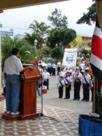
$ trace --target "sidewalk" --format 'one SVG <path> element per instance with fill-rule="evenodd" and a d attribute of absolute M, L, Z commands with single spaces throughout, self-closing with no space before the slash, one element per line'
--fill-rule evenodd
<path fill-rule="evenodd" d="M 79 114 L 83 113 L 87 113 L 91 112 L 92 107 L 91 106 L 91 102 L 74 101 L 72 100 L 73 94 L 73 90 L 71 93 L 71 100 L 60 99 L 58 98 L 56 82 L 57 82 L 57 77 L 51 77 L 50 82 L 50 89 L 47 94 L 43 96 L 43 115 L 45 116 L 40 116 L 37 118 L 29 120 L 17 121 L 7 121 L 2 119 L 1 116 L 5 109 L 5 100 L 0 101 L 0 136 L 63 136 L 78 136 L 78 120 Z M 40 112 L 39 109 L 41 110 L 41 99 L 40 97 L 36 97 L 38 98 L 37 101 L 38 112 Z"/>

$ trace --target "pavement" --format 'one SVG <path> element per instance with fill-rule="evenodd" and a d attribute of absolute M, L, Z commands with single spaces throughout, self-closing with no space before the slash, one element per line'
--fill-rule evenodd
<path fill-rule="evenodd" d="M 57 77 L 52 76 L 50 79 L 50 88 L 47 94 L 44 94 L 43 97 L 37 96 L 37 112 L 43 114 L 43 116 L 39 116 L 39 117 L 27 120 L 15 121 L 8 121 L 1 118 L 2 114 L 5 110 L 5 100 L 2 99 L 0 102 L 0 136 L 47 136 L 45 135 L 50 136 L 79 136 L 78 131 L 78 123 L 79 115 L 82 114 L 87 114 L 92 112 L 92 103 L 91 101 L 87 102 L 79 101 L 73 101 L 73 89 L 72 87 L 71 94 L 71 98 L 68 100 L 64 99 L 64 95 L 62 99 L 59 99 L 58 96 L 58 91 L 57 87 L 58 77 L 56 76 Z M 81 99 L 82 97 L 82 88 L 81 90 Z"/>

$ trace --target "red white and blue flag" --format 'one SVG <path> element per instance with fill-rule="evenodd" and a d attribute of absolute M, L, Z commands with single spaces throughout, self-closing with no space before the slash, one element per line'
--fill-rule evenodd
<path fill-rule="evenodd" d="M 96 21 L 96 25 L 93 35 L 92 42 L 92 46 L 91 53 L 92 51 L 90 62 L 91 62 L 91 66 L 93 71 L 93 73 L 97 79 L 102 80 L 102 30 L 99 25 L 98 20 Z"/>

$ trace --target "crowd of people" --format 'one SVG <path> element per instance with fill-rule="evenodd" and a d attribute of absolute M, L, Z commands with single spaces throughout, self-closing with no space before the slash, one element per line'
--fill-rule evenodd
<path fill-rule="evenodd" d="M 70 93 L 72 85 L 73 85 L 73 89 L 74 93 L 73 100 L 80 100 L 80 95 L 81 87 L 82 85 L 83 92 L 83 96 L 82 100 L 85 101 L 89 101 L 90 99 L 90 91 L 91 89 L 92 97 L 91 99 L 93 100 L 93 94 L 94 82 L 92 72 L 90 65 L 86 60 L 81 60 L 83 61 L 76 66 L 77 67 L 71 68 L 66 67 L 62 68 L 62 69 L 59 74 L 58 89 L 59 98 L 62 98 L 63 96 L 63 92 L 65 87 L 65 99 L 69 99 L 70 97 Z"/>
<path fill-rule="evenodd" d="M 62 66 L 61 63 L 55 66 L 56 65 L 54 65 L 51 66 L 50 62 L 47 66 L 42 66 L 41 63 L 38 65 L 38 67 L 41 72 L 42 76 L 42 84 L 40 80 L 39 84 L 38 93 L 40 96 L 39 89 L 41 93 L 41 89 L 42 85 L 48 86 L 47 87 L 48 90 L 49 88 L 49 80 L 50 76 L 54 76 L 57 75 L 58 77 L 58 81 L 57 85 L 58 89 L 58 97 L 61 98 L 70 99 L 70 92 L 73 85 L 74 97 L 73 95 L 73 100 L 78 100 L 89 101 L 90 99 L 90 89 L 91 91 L 91 96 L 92 96 L 91 100 L 93 100 L 93 91 L 94 83 L 92 71 L 90 65 L 88 61 L 84 60 L 82 60 L 77 66 L 73 68 L 69 68 L 66 66 Z M 80 96 L 80 92 L 82 87 L 83 91 L 83 98 L 81 100 Z M 52 66 L 53 66 L 55 67 L 53 68 Z M 65 95 L 65 96 L 62 95 L 66 94 Z M 64 92 L 65 90 L 65 94 Z"/>
<path fill-rule="evenodd" d="M 74 93 L 73 100 L 80 100 L 80 97 L 81 85 L 83 89 L 83 99 L 81 100 L 85 101 L 89 101 L 90 97 L 90 90 L 94 89 L 93 88 L 93 81 L 92 77 L 89 73 L 89 67 L 86 67 L 84 72 L 83 72 L 79 69 L 81 68 L 77 66 L 75 69 L 69 69 L 65 70 L 63 69 L 59 74 L 58 89 L 59 98 L 63 98 L 63 93 L 65 88 L 65 99 L 69 99 L 70 97 L 70 93 L 72 85 L 73 85 L 74 90 L 73 88 Z"/>
<path fill-rule="evenodd" d="M 94 82 L 92 71 L 90 65 L 86 60 L 82 60 L 82 62 L 77 65 L 77 66 L 73 68 L 63 67 L 61 70 L 59 74 L 58 89 L 59 98 L 63 98 L 63 94 L 64 90 L 65 90 L 65 97 L 64 97 L 65 99 L 69 99 L 70 97 L 70 92 L 73 84 L 73 89 L 74 93 L 73 100 L 80 100 L 80 92 L 82 87 L 83 91 L 83 95 L 81 100 L 84 101 L 89 101 L 90 99 L 90 89 L 91 91 L 91 96 L 92 96 L 91 100 L 93 100 L 93 96 Z"/>

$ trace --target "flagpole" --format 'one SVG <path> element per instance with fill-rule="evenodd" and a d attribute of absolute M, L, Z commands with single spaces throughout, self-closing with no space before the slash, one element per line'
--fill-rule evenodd
<path fill-rule="evenodd" d="M 2 82 L 1 81 L 2 77 L 1 79 L 2 73 L 2 67 L 1 69 L 2 64 L 1 63 L 2 63 L 1 50 L 1 39 L 2 35 L 0 31 L 0 91 L 2 90 L 2 83 L 1 85 Z M 0 14 L 4 12 L 2 11 L 4 10 L 0 9 Z M 0 24 L 0 28 L 2 28 L 2 24 Z M 0 92 L 0 93 L 1 93 L 2 92 Z"/>
<path fill-rule="evenodd" d="M 43 86 L 42 88 L 43 84 L 42 82 L 41 87 L 41 95 L 40 93 L 41 99 L 41 111 L 40 116 L 43 116 L 43 91 L 42 93 Z"/>
<path fill-rule="evenodd" d="M 96 81 L 95 80 L 95 76 L 94 78 L 94 82 L 93 87 L 94 87 L 92 91 L 93 91 L 92 94 L 93 95 L 92 98 L 93 98 L 92 101 L 92 112 L 95 113 L 95 90 L 96 84 L 95 86 Z"/>
<path fill-rule="evenodd" d="M 96 113 L 96 97 L 98 89 L 98 81 L 96 77 L 94 77 L 94 86 L 93 93 L 93 97 L 92 110 L 93 113 Z"/>
<path fill-rule="evenodd" d="M 1 83 L 1 73 L 2 75 L 1 68 L 1 58 L 2 60 L 1 55 L 1 32 L 0 35 L 0 90 L 2 89 L 1 86 L 2 86 Z M 1 94 L 1 91 L 0 92 Z"/>

